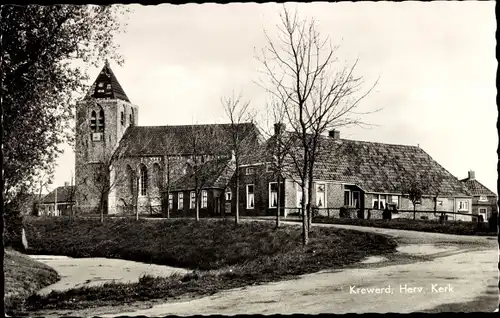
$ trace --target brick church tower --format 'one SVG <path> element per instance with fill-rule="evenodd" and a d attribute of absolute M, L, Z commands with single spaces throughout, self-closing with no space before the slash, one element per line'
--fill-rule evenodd
<path fill-rule="evenodd" d="M 138 107 L 132 104 L 125 93 L 111 69 L 107 61 L 84 99 L 78 102 L 76 108 L 75 159 L 76 213 L 100 213 L 101 206 L 106 214 L 109 188 L 109 173 L 111 158 L 120 140 L 128 127 L 132 125 L 137 125 L 138 119 Z"/>

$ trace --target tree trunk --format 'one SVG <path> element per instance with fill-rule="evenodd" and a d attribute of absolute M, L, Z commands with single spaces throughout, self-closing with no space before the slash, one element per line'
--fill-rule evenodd
<path fill-rule="evenodd" d="M 281 194 L 281 179 L 279 175 L 278 174 L 277 183 L 277 203 L 276 222 L 276 228 L 279 228 L 280 224 L 280 212 L 281 206 L 280 202 Z"/>
<path fill-rule="evenodd" d="M 308 226 L 306 208 L 306 201 L 305 196 L 306 192 L 304 191 L 304 187 L 302 187 L 302 201 L 301 205 L 302 213 L 302 225 L 303 234 L 302 232 L 303 240 L 303 246 L 307 246 L 309 241 L 309 235 Z"/>
<path fill-rule="evenodd" d="M 239 182 L 240 184 L 239 176 L 239 172 L 237 168 L 236 171 L 236 198 L 235 217 L 235 224 L 238 225 L 239 223 Z"/>
<path fill-rule="evenodd" d="M 312 205 L 311 206 L 312 193 L 313 185 L 312 178 L 309 178 L 308 183 L 308 192 L 307 190 L 308 195 L 307 214 L 307 223 L 308 233 L 310 233 L 311 229 L 312 217 L 312 213 L 311 209 Z"/>
<path fill-rule="evenodd" d="M 104 221 L 104 201 L 103 197 L 104 195 L 101 196 L 100 209 L 100 222 L 103 223 Z"/>
<path fill-rule="evenodd" d="M 413 204 L 414 208 L 413 211 L 414 209 L 413 213 L 414 211 L 413 216 L 413 220 L 417 219 L 416 218 L 416 204 L 415 203 Z"/>

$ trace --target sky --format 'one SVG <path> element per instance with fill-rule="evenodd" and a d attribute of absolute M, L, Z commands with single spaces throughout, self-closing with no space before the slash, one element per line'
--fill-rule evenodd
<path fill-rule="evenodd" d="M 330 37 L 332 43 L 340 47 L 335 51 L 339 61 L 351 66 L 358 58 L 357 75 L 363 77 L 367 89 L 379 78 L 376 88 L 361 102 L 360 111 L 381 110 L 363 117 L 370 127 L 344 127 L 340 130 L 341 138 L 407 145 L 418 145 L 458 179 L 467 178 L 469 169 L 475 171 L 476 179 L 497 194 L 497 157 L 498 135 L 497 130 L 495 34 L 496 29 L 495 2 L 462 2 L 450 1 L 418 2 L 403 2 L 287 3 L 288 8 L 297 10 L 300 18 L 314 18 L 322 35 Z M 178 5 L 164 4 L 156 6 L 127 5 L 132 11 L 121 21 L 127 24 L 126 31 L 118 36 L 119 52 L 125 59 L 123 67 L 111 62 L 111 67 L 132 103 L 139 106 L 139 125 L 144 126 L 225 122 L 220 99 L 239 92 L 262 117 L 270 96 L 257 84 L 263 76 L 258 72 L 263 68 L 256 57 L 266 44 L 265 31 L 273 38 L 283 4 L 232 3 L 228 4 L 192 4 Z M 54 182 L 50 189 L 69 181 L 74 170 L 74 152 L 66 145 L 65 152 L 58 160 Z M 101 67 L 89 71 L 93 83 Z"/>

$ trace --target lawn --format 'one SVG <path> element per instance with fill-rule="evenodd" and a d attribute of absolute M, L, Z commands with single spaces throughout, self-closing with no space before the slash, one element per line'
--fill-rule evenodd
<path fill-rule="evenodd" d="M 220 290 L 287 278 L 328 268 L 339 268 L 361 260 L 368 256 L 395 252 L 396 242 L 386 236 L 331 228 L 314 228 L 307 249 L 301 246 L 301 229 L 293 226 L 283 226 L 276 230 L 269 222 L 246 222 L 236 226 L 230 221 L 203 219 L 199 222 L 188 219 L 154 220 L 108 219 L 102 225 L 99 220 L 79 219 L 72 222 L 62 219 L 28 219 L 25 223 L 31 252 L 41 254 L 64 255 L 75 257 L 109 257 L 188 268 L 194 271 L 183 277 L 176 275 L 164 278 L 142 277 L 138 283 L 126 284 L 108 284 L 96 287 L 74 289 L 63 292 L 53 292 L 46 296 L 32 296 L 27 303 L 30 310 L 51 308 L 68 309 L 83 308 L 100 305 L 122 304 L 126 302 L 155 299 L 167 299 L 178 296 L 211 294 Z"/>
<path fill-rule="evenodd" d="M 24 299 L 40 289 L 56 282 L 60 279 L 58 273 L 50 267 L 16 251 L 6 248 L 4 256 L 4 270 L 5 284 L 4 288 L 5 296 L 4 301 L 6 312 L 13 308 L 22 308 Z"/>
<path fill-rule="evenodd" d="M 447 221 L 441 225 L 438 221 L 430 220 L 395 219 L 390 220 L 374 219 L 359 219 L 337 218 L 331 218 L 320 216 L 313 219 L 313 223 L 319 223 L 340 224 L 373 227 L 406 230 L 449 234 L 464 235 L 488 235 L 495 236 L 497 235 L 496 231 L 489 231 L 487 222 L 485 223 L 483 229 L 478 229 L 476 222 L 456 221 Z"/>

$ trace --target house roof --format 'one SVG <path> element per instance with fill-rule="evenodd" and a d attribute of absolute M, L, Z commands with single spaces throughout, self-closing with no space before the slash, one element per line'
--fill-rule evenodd
<path fill-rule="evenodd" d="M 496 196 L 496 194 L 490 190 L 478 181 L 475 179 L 465 178 L 467 179 L 462 179 L 461 181 L 468 189 L 472 196 L 479 196 L 483 195 L 488 196 Z"/>
<path fill-rule="evenodd" d="M 402 193 L 403 184 L 408 181 L 420 179 L 430 186 L 427 195 L 438 193 L 441 195 L 470 196 L 468 189 L 455 177 L 435 161 L 421 148 L 414 146 L 381 143 L 343 139 L 335 139 L 331 137 L 321 136 L 320 141 L 321 148 L 316 160 L 314 177 L 316 180 L 337 181 L 355 184 L 368 193 Z M 288 138 L 293 138 L 294 133 L 287 133 Z"/>
<path fill-rule="evenodd" d="M 89 90 L 87 97 L 101 98 L 120 99 L 125 101 L 130 102 L 130 101 L 117 79 L 109 65 L 107 60 L 104 66 Z"/>
<path fill-rule="evenodd" d="M 193 172 L 189 173 L 175 181 L 173 183 L 170 190 L 173 191 L 190 190 L 194 190 L 196 186 L 196 181 L 195 176 L 198 176 L 198 185 L 203 189 L 225 189 L 234 173 L 234 168 L 231 162 L 231 158 L 225 158 L 214 159 L 205 163 L 199 167 L 196 174 Z"/>
<path fill-rule="evenodd" d="M 115 152 L 115 157 L 167 155 L 189 155 L 193 154 L 193 141 L 196 139 L 199 145 L 198 152 L 205 154 L 219 154 L 228 152 L 230 144 L 230 136 L 228 133 L 232 126 L 229 124 L 212 124 L 208 125 L 189 125 L 167 126 L 129 126 L 122 138 Z M 243 136 L 251 136 L 257 133 L 255 125 L 251 123 L 243 123 L 233 126 L 241 132 Z"/>
<path fill-rule="evenodd" d="M 75 200 L 75 186 L 60 186 L 48 194 L 42 199 L 42 203 L 47 204 L 54 203 L 56 198 L 56 191 L 57 193 L 57 203 L 70 202 L 74 202 Z"/>

